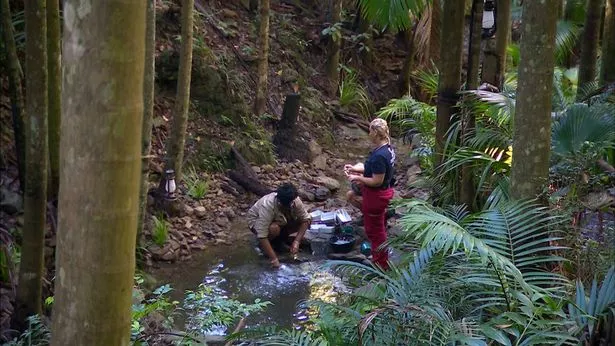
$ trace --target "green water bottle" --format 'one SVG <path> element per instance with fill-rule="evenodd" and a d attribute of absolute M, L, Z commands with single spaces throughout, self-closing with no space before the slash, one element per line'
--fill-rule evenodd
<path fill-rule="evenodd" d="M 367 241 L 363 241 L 360 247 L 360 251 L 363 255 L 368 256 L 371 254 L 371 243 Z"/>

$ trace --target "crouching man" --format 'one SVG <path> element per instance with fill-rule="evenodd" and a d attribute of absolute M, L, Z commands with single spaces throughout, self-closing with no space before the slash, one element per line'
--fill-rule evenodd
<path fill-rule="evenodd" d="M 280 265 L 275 249 L 280 251 L 288 241 L 290 236 L 296 233 L 295 237 L 290 247 L 290 251 L 293 255 L 297 253 L 302 239 L 311 222 L 310 214 L 306 211 L 302 202 L 298 196 L 297 190 L 291 183 L 286 183 L 277 188 L 276 192 L 271 193 L 260 198 L 250 209 L 247 214 L 247 220 L 251 231 L 257 236 L 261 249 L 270 260 L 273 267 L 277 269 Z"/>

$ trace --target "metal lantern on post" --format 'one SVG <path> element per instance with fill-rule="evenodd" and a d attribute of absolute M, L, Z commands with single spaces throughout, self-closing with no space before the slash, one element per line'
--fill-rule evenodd
<path fill-rule="evenodd" d="M 493 36 L 496 31 L 496 16 L 497 14 L 496 9 L 496 5 L 495 0 L 485 0 L 484 3 L 482 22 L 482 38 L 489 38 Z"/>
<path fill-rule="evenodd" d="M 165 194 L 166 192 L 165 198 L 171 200 L 175 199 L 176 198 L 175 194 L 176 188 L 175 175 L 175 171 L 172 169 L 167 169 L 165 172 Z"/>

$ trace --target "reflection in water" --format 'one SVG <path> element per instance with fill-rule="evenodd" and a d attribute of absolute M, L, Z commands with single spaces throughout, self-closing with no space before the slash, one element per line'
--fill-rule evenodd
<path fill-rule="evenodd" d="M 191 262 L 185 263 L 166 264 L 154 270 L 152 274 L 163 284 L 170 283 L 175 289 L 174 299 L 181 300 L 184 290 L 194 290 L 202 283 L 206 284 L 219 296 L 232 298 L 244 303 L 253 303 L 257 298 L 274 304 L 266 308 L 264 312 L 249 316 L 247 320 L 247 326 L 262 326 L 271 325 L 300 328 L 308 321 L 310 312 L 304 301 L 308 299 L 318 299 L 326 301 L 334 301 L 337 293 L 343 290 L 341 280 L 322 268 L 323 259 L 307 257 L 313 261 L 300 263 L 287 259 L 278 270 L 270 268 L 267 261 L 255 251 L 254 244 L 248 240 L 239 240 L 233 246 L 215 247 L 194 258 Z M 202 332 L 212 335 L 223 335 L 228 331 L 223 326 Z M 185 326 L 191 329 L 198 330 L 198 326 Z M 184 327 L 178 324 L 178 328 Z"/>

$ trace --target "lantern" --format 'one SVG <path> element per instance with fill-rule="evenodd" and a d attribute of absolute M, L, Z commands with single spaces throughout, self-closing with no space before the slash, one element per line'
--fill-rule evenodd
<path fill-rule="evenodd" d="M 496 29 L 496 7 L 495 0 L 485 0 L 484 4 L 482 22 L 482 38 L 488 38 L 492 37 L 495 33 Z"/>
<path fill-rule="evenodd" d="M 174 199 L 175 197 L 176 186 L 175 179 L 175 173 L 173 169 L 169 169 L 165 171 L 165 186 L 166 198 L 170 199 Z"/>

